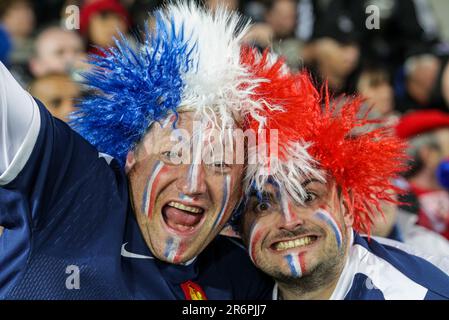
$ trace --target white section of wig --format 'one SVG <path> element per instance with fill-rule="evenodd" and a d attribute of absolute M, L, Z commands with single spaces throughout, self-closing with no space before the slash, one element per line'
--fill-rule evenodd
<path fill-rule="evenodd" d="M 319 164 L 307 151 L 311 144 L 302 142 L 290 142 L 287 146 L 283 146 L 281 152 L 286 156 L 287 160 L 280 160 L 278 154 L 273 154 L 263 160 L 263 155 L 257 154 L 257 161 L 254 161 L 255 151 L 254 147 L 249 152 L 250 162 L 247 167 L 245 179 L 245 186 L 246 194 L 249 194 L 251 188 L 255 188 L 259 192 L 263 191 L 264 187 L 270 179 L 282 189 L 286 191 L 291 198 L 298 204 L 304 204 L 307 193 L 302 184 L 305 180 L 313 178 L 325 183 L 326 182 L 325 173 L 319 169 Z"/>
<path fill-rule="evenodd" d="M 240 63 L 241 42 L 249 27 L 249 21 L 245 21 L 236 13 L 227 11 L 223 8 L 219 8 L 213 12 L 202 8 L 192 2 L 186 2 L 167 5 L 164 15 L 168 24 L 173 18 L 178 32 L 183 25 L 185 37 L 192 43 L 190 49 L 194 51 L 192 63 L 194 67 L 184 74 L 185 88 L 182 96 L 181 109 L 193 110 L 209 121 L 216 127 L 225 127 L 228 123 L 240 120 L 243 114 L 248 112 L 253 114 L 253 109 L 261 109 L 260 103 L 249 100 L 254 89 L 261 79 L 253 79 L 247 68 Z"/>

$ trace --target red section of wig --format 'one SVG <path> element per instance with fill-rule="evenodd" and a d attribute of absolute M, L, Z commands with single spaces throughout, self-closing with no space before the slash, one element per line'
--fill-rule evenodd
<path fill-rule="evenodd" d="M 382 212 L 380 201 L 397 203 L 391 190 L 399 192 L 398 188 L 393 185 L 393 181 L 405 168 L 405 143 L 396 137 L 392 129 L 382 126 L 369 130 L 354 130 L 380 122 L 367 119 L 367 113 L 361 115 L 362 98 L 356 97 L 342 97 L 330 103 L 327 87 L 323 87 L 319 92 L 311 81 L 310 75 L 306 72 L 293 73 L 283 69 L 284 61 L 280 59 L 274 61 L 266 50 L 262 55 L 251 49 L 242 50 L 242 62 L 247 65 L 255 76 L 268 79 L 257 90 L 255 99 L 266 101 L 264 114 L 267 118 L 265 129 L 278 129 L 280 146 L 293 142 L 312 143 L 307 152 L 319 163 L 319 167 L 335 180 L 341 190 L 348 209 L 354 218 L 354 229 L 369 234 L 373 214 Z M 260 123 L 249 117 L 248 126 L 256 130 L 260 129 Z M 282 107 L 283 111 L 271 110 L 272 104 Z M 290 155 L 280 153 L 281 160 L 285 160 Z"/>

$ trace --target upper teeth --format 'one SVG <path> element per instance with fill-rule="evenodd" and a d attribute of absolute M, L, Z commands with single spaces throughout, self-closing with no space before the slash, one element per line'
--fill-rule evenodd
<path fill-rule="evenodd" d="M 198 208 L 184 205 L 178 202 L 171 201 L 168 205 L 175 208 L 190 212 L 195 213 L 200 213 L 202 210 Z"/>
<path fill-rule="evenodd" d="M 309 244 L 314 240 L 310 237 L 308 236 L 302 238 L 288 241 L 284 241 L 276 243 L 275 248 L 277 251 L 284 250 L 292 248 L 304 246 Z"/>

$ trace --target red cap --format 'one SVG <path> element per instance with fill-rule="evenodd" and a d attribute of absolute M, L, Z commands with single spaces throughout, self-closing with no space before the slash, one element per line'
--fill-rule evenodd
<path fill-rule="evenodd" d="M 404 139 L 408 139 L 413 137 L 419 134 L 427 132 L 443 127 L 449 127 L 449 114 L 443 112 L 438 110 L 423 110 L 421 111 L 414 111 L 402 116 L 395 128 L 397 136 Z"/>
<path fill-rule="evenodd" d="M 130 18 L 128 13 L 126 9 L 116 0 L 96 0 L 85 5 L 81 8 L 80 17 L 80 30 L 81 34 L 86 34 L 88 29 L 89 22 L 92 15 L 100 12 L 109 11 L 113 12 L 119 15 L 124 18 L 128 26 L 130 25 Z"/>

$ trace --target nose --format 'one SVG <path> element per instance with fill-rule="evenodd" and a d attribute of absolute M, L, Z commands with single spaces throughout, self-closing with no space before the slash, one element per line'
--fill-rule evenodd
<path fill-rule="evenodd" d="M 191 164 L 187 166 L 186 165 L 184 170 L 182 170 L 180 179 L 178 179 L 177 186 L 180 191 L 184 194 L 190 196 L 198 196 L 206 193 L 207 190 L 205 170 L 202 164 Z"/>
<path fill-rule="evenodd" d="M 304 224 L 303 214 L 301 215 L 299 208 L 293 205 L 293 204 L 284 194 L 281 198 L 281 207 L 282 217 L 280 223 L 280 228 L 285 230 L 292 231 Z"/>

